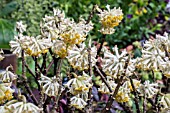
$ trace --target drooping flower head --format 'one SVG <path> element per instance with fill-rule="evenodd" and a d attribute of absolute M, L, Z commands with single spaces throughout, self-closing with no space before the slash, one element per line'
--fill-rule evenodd
<path fill-rule="evenodd" d="M 5 71 L 4 69 L 1 73 L 0 71 L 0 80 L 5 83 L 9 83 L 16 79 L 17 79 L 17 75 L 16 75 L 9 70 L 9 69 L 13 67 L 11 65 L 7 67 Z"/>
<path fill-rule="evenodd" d="M 83 71 L 83 75 L 78 76 L 75 74 L 74 73 L 75 78 L 70 79 L 65 85 L 69 90 L 71 94 L 72 93 L 74 95 L 80 94 L 84 92 L 88 92 L 90 90 L 88 89 L 92 87 L 92 84 L 90 83 L 91 77 L 88 76 L 90 75 L 88 75 L 84 72 Z"/>
<path fill-rule="evenodd" d="M 84 107 L 85 109 L 85 107 L 87 104 L 83 99 L 78 96 L 80 95 L 75 95 L 77 96 L 73 96 L 70 100 L 71 102 L 71 106 L 73 106 L 78 109 L 82 110 Z"/>
<path fill-rule="evenodd" d="M 38 81 L 42 87 L 42 89 L 43 93 L 44 93 L 49 96 L 51 97 L 52 96 L 57 96 L 59 94 L 59 90 L 62 89 L 63 89 L 62 86 L 61 87 L 57 80 L 56 76 L 55 76 L 52 78 L 47 77 L 43 75 L 41 75 L 41 79 Z"/>

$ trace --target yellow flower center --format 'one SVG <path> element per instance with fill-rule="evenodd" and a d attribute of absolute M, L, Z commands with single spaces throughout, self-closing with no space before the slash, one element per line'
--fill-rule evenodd
<path fill-rule="evenodd" d="M 65 58 L 67 55 L 67 49 L 63 47 L 64 48 L 59 49 L 61 50 L 56 50 L 55 53 L 61 58 Z"/>
<path fill-rule="evenodd" d="M 123 18 L 123 15 L 113 16 L 109 15 L 107 16 L 102 20 L 101 21 L 101 22 L 103 26 L 103 27 L 108 28 L 112 28 L 119 25 L 119 24 Z"/>
<path fill-rule="evenodd" d="M 83 41 L 83 37 L 79 36 L 81 35 L 77 33 L 73 34 L 75 33 L 65 33 L 60 36 L 62 37 L 64 42 L 68 45 L 78 44 L 82 42 Z"/>
<path fill-rule="evenodd" d="M 125 95 L 125 93 L 121 91 L 119 93 L 118 91 L 118 95 L 117 93 L 115 100 L 116 99 L 117 102 L 128 102 L 129 101 L 129 97 Z"/>
<path fill-rule="evenodd" d="M 10 90 L 6 90 L 8 91 L 5 91 L 5 98 L 6 100 L 10 100 L 14 97 L 13 96 Z"/>

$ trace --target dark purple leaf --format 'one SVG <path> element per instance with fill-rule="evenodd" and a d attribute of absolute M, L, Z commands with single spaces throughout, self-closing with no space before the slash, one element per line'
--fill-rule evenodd
<path fill-rule="evenodd" d="M 59 105 L 60 113 L 64 113 L 64 111 L 61 105 L 60 107 Z"/>
<path fill-rule="evenodd" d="M 111 108 L 110 111 L 112 113 L 116 113 L 116 111 L 115 110 Z"/>
<path fill-rule="evenodd" d="M 115 100 L 112 105 L 112 107 L 118 109 L 119 110 L 123 110 L 123 109 Z"/>
<path fill-rule="evenodd" d="M 92 92 L 93 96 L 96 101 L 99 101 L 99 97 L 97 88 L 94 86 L 92 88 Z"/>
<path fill-rule="evenodd" d="M 102 94 L 101 99 L 101 101 L 106 101 L 107 103 L 109 96 L 106 94 Z"/>
<path fill-rule="evenodd" d="M 61 99 L 60 102 L 65 105 L 67 105 L 67 103 L 65 99 Z"/>

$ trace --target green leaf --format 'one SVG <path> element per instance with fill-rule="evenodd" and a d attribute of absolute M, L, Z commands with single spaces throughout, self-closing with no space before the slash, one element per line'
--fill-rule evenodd
<path fill-rule="evenodd" d="M 0 19 L 0 48 L 8 47 L 9 43 L 9 41 L 13 39 L 14 35 L 14 24 L 10 22 L 9 21 L 4 19 Z"/>
<path fill-rule="evenodd" d="M 5 6 L 0 12 L 0 16 L 4 16 L 7 15 L 15 10 L 16 10 L 16 9 L 18 6 L 16 1 L 13 1 L 9 3 L 5 5 Z"/>

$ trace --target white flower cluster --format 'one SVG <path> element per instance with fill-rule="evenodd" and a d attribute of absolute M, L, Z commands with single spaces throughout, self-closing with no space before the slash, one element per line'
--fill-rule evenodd
<path fill-rule="evenodd" d="M 90 82 L 92 78 L 84 72 L 83 71 L 83 75 L 81 76 L 77 76 L 74 72 L 73 74 L 75 78 L 70 79 L 65 85 L 65 87 L 67 87 L 68 88 L 70 93 L 74 95 L 76 95 L 71 98 L 71 105 L 77 108 L 77 109 L 81 109 L 85 107 L 87 104 L 86 102 L 88 99 L 87 93 L 88 94 L 90 88 L 92 88 L 92 83 L 90 83 Z"/>
<path fill-rule="evenodd" d="M 98 91 L 105 94 L 110 94 L 111 93 L 105 83 L 102 83 L 100 86 L 100 88 L 98 88 Z M 113 91 L 114 91 L 117 85 L 113 79 L 111 78 L 113 77 L 107 76 L 107 79 L 106 79 L 108 83 L 108 84 L 110 87 L 110 89 L 111 87 Z"/>
<path fill-rule="evenodd" d="M 15 35 L 14 41 L 10 41 L 11 51 L 13 51 L 13 53 L 19 55 L 17 56 L 21 57 L 21 51 L 24 50 L 26 51 L 24 52 L 28 55 L 33 56 L 38 56 L 42 53 L 44 53 L 48 52 L 48 47 L 49 49 L 52 45 L 51 39 L 47 39 L 46 37 L 39 36 L 35 37 L 25 36 L 22 34 L 26 29 L 24 25 L 22 25 L 22 22 L 17 22 L 17 28 L 19 31 L 18 35 L 16 37 Z"/>
<path fill-rule="evenodd" d="M 85 44 L 86 43 L 83 43 L 78 47 L 75 45 L 72 49 L 68 51 L 68 55 L 67 58 L 71 66 L 72 64 L 73 68 L 80 70 L 88 69 L 89 68 L 88 64 L 89 66 L 88 55 L 89 57 L 88 49 Z M 91 62 L 93 67 L 96 63 L 97 61 L 97 59 L 95 58 L 97 54 L 97 49 L 94 45 L 91 49 Z"/>
<path fill-rule="evenodd" d="M 58 9 L 54 9 L 54 16 L 45 16 L 44 20 L 44 24 L 41 25 L 42 30 L 41 31 L 43 36 L 44 36 L 51 39 L 53 42 L 54 43 L 52 48 L 53 48 L 54 53 L 58 55 L 62 58 L 65 58 L 67 55 L 67 50 L 72 48 L 75 44 L 80 44 L 87 38 L 85 38 L 90 30 L 93 29 L 93 25 L 91 22 L 87 23 L 86 22 L 84 19 L 80 18 L 78 23 L 76 23 L 73 19 L 67 18 L 65 16 L 64 12 Z"/>
<path fill-rule="evenodd" d="M 0 104 L 2 104 L 6 102 L 7 100 L 11 100 L 13 97 L 14 90 L 10 88 L 12 84 L 13 81 L 17 79 L 17 75 L 16 75 L 9 70 L 9 69 L 13 67 L 9 66 L 5 69 L 7 70 L 2 70 L 0 73 Z"/>
<path fill-rule="evenodd" d="M 110 52 L 110 51 L 105 48 L 104 49 L 104 58 L 102 60 L 102 66 L 103 70 L 106 74 L 114 77 L 115 78 L 125 72 L 125 75 L 128 76 L 132 75 L 132 73 L 133 73 L 135 69 L 135 65 L 134 65 L 136 60 L 134 60 L 130 59 L 127 65 L 127 67 L 125 67 L 126 63 L 128 59 L 127 53 L 126 50 L 123 50 L 120 55 L 117 47 L 116 45 L 113 49 L 113 51 L 115 54 L 115 55 Z"/>
<path fill-rule="evenodd" d="M 148 79 L 147 82 L 146 80 L 142 86 L 141 87 L 141 91 L 140 89 L 141 93 L 142 94 L 146 94 L 147 99 L 148 98 L 152 98 L 155 94 L 157 94 L 159 90 L 157 89 L 158 85 L 157 83 L 150 83 L 150 82 Z"/>
<path fill-rule="evenodd" d="M 164 36 L 156 35 L 156 39 L 150 40 L 145 42 L 144 45 L 143 49 L 142 50 L 142 58 L 139 58 L 138 61 L 137 67 L 138 67 L 142 68 L 146 70 L 161 71 L 166 75 L 164 76 L 170 77 L 170 70 L 169 72 L 170 67 L 169 62 L 170 64 L 169 56 L 165 55 L 170 51 L 170 41 L 167 33 L 165 33 Z"/>
<path fill-rule="evenodd" d="M 17 75 L 11 72 L 9 69 L 12 69 L 12 66 L 11 65 L 7 67 L 6 70 L 2 70 L 0 73 L 0 80 L 5 83 L 12 83 L 12 81 L 17 79 Z"/>
<path fill-rule="evenodd" d="M 14 90 L 10 88 L 11 84 L 12 83 L 1 83 L 0 86 L 0 104 L 2 104 L 6 102 L 7 100 L 11 100 L 13 97 Z"/>
<path fill-rule="evenodd" d="M 52 96 L 57 96 L 59 94 L 59 90 L 63 90 L 63 86 L 62 86 L 59 84 L 57 79 L 56 76 L 55 76 L 51 78 L 47 77 L 48 76 L 41 75 L 41 77 L 39 81 L 38 81 L 42 87 L 42 92 L 47 95 L 51 97 Z"/>
<path fill-rule="evenodd" d="M 5 107 L 1 107 L 1 109 L 0 110 L 6 111 L 3 113 L 41 113 L 43 109 L 39 108 L 33 104 L 28 102 L 20 101 L 16 100 L 12 100 L 10 101 L 3 106 Z"/>
<path fill-rule="evenodd" d="M 106 6 L 107 10 L 102 11 L 99 7 L 98 9 L 98 5 L 96 8 L 98 12 L 99 10 L 99 14 L 98 14 L 100 18 L 100 21 L 102 25 L 102 27 L 100 31 L 101 33 L 106 34 L 113 34 L 115 31 L 114 27 L 119 25 L 119 24 L 123 18 L 123 14 L 121 9 L 119 7 L 117 10 L 115 6 L 113 9 L 110 9 L 110 5 L 108 5 Z"/>

